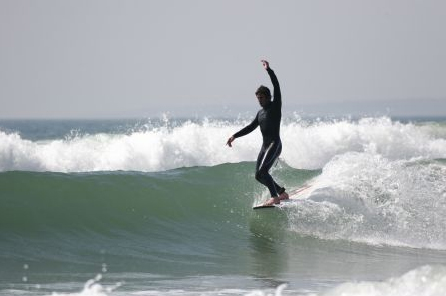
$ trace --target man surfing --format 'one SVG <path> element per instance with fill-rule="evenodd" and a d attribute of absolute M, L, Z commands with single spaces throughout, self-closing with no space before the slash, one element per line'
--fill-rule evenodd
<path fill-rule="evenodd" d="M 257 159 L 255 179 L 267 187 L 270 193 L 271 198 L 266 201 L 262 206 L 270 206 L 276 204 L 280 204 L 280 200 L 288 199 L 289 197 L 284 188 L 277 184 L 269 173 L 270 169 L 278 158 L 282 150 L 282 145 L 280 137 L 281 108 L 282 104 L 280 88 L 278 80 L 274 72 L 269 66 L 268 61 L 262 59 L 263 66 L 269 75 L 274 88 L 273 98 L 269 89 L 265 86 L 261 85 L 257 90 L 255 94 L 262 109 L 259 110 L 254 120 L 248 125 L 230 137 L 227 142 L 228 147 L 232 147 L 232 143 L 235 139 L 249 134 L 259 126 L 263 137 L 263 143 Z"/>

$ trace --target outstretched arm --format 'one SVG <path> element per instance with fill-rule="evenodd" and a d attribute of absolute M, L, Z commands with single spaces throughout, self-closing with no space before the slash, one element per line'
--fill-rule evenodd
<path fill-rule="evenodd" d="M 239 131 L 229 138 L 226 144 L 230 147 L 232 147 L 232 143 L 236 138 L 241 137 L 250 133 L 258 127 L 258 120 L 256 115 L 256 118 L 248 125 Z"/>
<path fill-rule="evenodd" d="M 265 60 L 261 60 L 261 61 L 263 64 L 263 66 L 267 71 L 269 75 L 274 88 L 273 97 L 273 101 L 281 105 L 282 101 L 281 99 L 281 95 L 280 86 L 277 78 L 273 70 L 270 68 L 269 63 L 269 62 Z"/>

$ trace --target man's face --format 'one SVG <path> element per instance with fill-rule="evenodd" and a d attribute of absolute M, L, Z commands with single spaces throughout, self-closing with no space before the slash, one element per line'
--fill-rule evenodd
<path fill-rule="evenodd" d="M 258 100 L 261 107 L 265 107 L 269 102 L 269 98 L 264 94 L 262 93 L 258 93 L 260 94 L 256 94 L 256 96 Z"/>

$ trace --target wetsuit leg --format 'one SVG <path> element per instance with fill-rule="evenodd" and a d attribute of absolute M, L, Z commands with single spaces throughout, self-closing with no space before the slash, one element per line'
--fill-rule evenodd
<path fill-rule="evenodd" d="M 277 184 L 269 173 L 270 169 L 280 154 L 282 149 L 282 145 L 280 140 L 278 140 L 273 142 L 267 146 L 263 145 L 257 159 L 256 168 L 256 173 L 255 177 L 259 182 L 268 187 L 271 197 L 278 197 L 280 193 L 281 193 L 285 190 Z"/>

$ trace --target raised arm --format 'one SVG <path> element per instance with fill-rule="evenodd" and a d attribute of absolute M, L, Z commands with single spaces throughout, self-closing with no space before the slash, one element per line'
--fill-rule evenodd
<path fill-rule="evenodd" d="M 277 78 L 274 72 L 269 66 L 269 62 L 265 60 L 262 60 L 263 65 L 269 75 L 274 88 L 273 95 L 273 102 L 274 102 L 281 105 L 282 101 L 281 96 L 280 86 Z"/>

